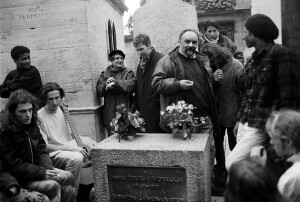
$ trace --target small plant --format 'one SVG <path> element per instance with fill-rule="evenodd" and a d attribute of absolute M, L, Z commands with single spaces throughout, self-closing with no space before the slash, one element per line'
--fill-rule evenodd
<path fill-rule="evenodd" d="M 133 135 L 136 129 L 137 130 L 138 129 L 143 132 L 147 132 L 146 131 L 144 127 L 145 123 L 144 119 L 140 117 L 140 114 L 137 110 L 133 113 L 128 110 L 125 105 L 126 104 L 121 104 L 116 107 L 117 111 L 116 112 L 116 117 L 112 120 L 110 124 L 112 133 L 117 133 L 119 136 L 119 142 L 120 140 L 121 139 L 131 140 L 135 137 Z"/>
<path fill-rule="evenodd" d="M 192 139 L 191 136 L 191 129 L 197 126 L 197 121 L 194 119 L 192 111 L 192 110 L 196 108 L 191 104 L 184 103 L 186 102 L 184 101 L 178 101 L 178 103 L 177 104 L 173 103 L 172 105 L 166 107 L 166 111 L 165 112 L 161 111 L 161 113 L 163 120 L 166 124 L 172 131 L 174 133 L 175 133 L 179 130 L 183 130 L 185 133 L 183 138 L 186 139 Z"/>

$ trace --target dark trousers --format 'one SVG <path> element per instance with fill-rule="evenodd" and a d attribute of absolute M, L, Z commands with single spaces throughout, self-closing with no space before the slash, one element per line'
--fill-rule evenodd
<path fill-rule="evenodd" d="M 220 132 L 222 132 L 214 137 L 215 139 L 216 155 L 215 157 L 217 162 L 217 166 L 225 166 L 225 158 L 224 145 L 223 147 L 224 142 L 224 138 L 226 129 L 227 129 L 228 139 L 230 151 L 231 149 L 232 151 L 236 144 L 236 138 L 234 135 L 233 131 L 233 127 L 228 127 L 220 126 Z"/>

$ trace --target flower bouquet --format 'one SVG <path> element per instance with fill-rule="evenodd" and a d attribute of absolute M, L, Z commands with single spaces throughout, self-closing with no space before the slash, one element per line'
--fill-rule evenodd
<path fill-rule="evenodd" d="M 173 103 L 172 105 L 166 107 L 166 111 L 165 112 L 161 111 L 162 118 L 163 120 L 172 131 L 173 137 L 176 138 L 188 139 L 192 139 L 191 132 L 192 134 L 192 130 L 196 125 L 197 127 L 197 121 L 194 119 L 192 111 L 195 107 L 191 104 L 184 103 L 186 102 L 184 101 L 178 101 L 177 105 Z"/>
<path fill-rule="evenodd" d="M 116 117 L 112 119 L 111 123 L 110 124 L 112 133 L 117 133 L 119 136 L 119 141 L 120 143 L 120 139 L 132 140 L 134 138 L 135 132 L 136 129 L 140 129 L 140 131 L 144 132 L 146 131 L 144 127 L 145 123 L 144 119 L 140 117 L 140 115 L 138 111 L 136 111 L 133 113 L 129 111 L 128 110 L 125 105 L 126 104 L 121 104 L 116 107 Z"/>

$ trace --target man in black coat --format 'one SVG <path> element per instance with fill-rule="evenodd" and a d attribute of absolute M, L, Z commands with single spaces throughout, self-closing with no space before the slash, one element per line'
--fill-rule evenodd
<path fill-rule="evenodd" d="M 136 100 L 136 109 L 140 112 L 142 117 L 144 118 L 146 123 L 145 127 L 147 133 L 160 133 L 164 131 L 159 127 L 160 114 L 160 101 L 159 94 L 155 93 L 151 86 L 152 79 L 152 75 L 154 71 L 156 64 L 163 56 L 163 54 L 159 53 L 151 46 L 151 42 L 149 36 L 145 34 L 138 34 L 133 41 L 133 45 L 137 51 L 140 57 L 140 62 L 137 68 L 137 76 L 136 74 L 137 79 Z"/>

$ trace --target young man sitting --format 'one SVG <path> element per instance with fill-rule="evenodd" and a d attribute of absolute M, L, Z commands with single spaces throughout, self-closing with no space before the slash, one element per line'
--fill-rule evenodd
<path fill-rule="evenodd" d="M 71 173 L 53 167 L 49 154 L 46 151 L 46 145 L 38 129 L 36 116 L 37 108 L 36 99 L 31 94 L 24 90 L 20 89 L 11 94 L 6 106 L 4 120 L 0 133 L 0 157 L 3 163 L 4 169 L 17 179 L 21 186 L 27 189 L 37 191 L 44 194 L 52 201 L 74 202 L 75 196 L 74 180 Z"/>

